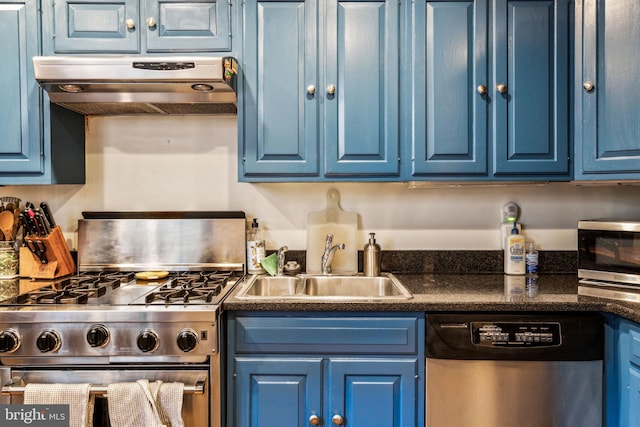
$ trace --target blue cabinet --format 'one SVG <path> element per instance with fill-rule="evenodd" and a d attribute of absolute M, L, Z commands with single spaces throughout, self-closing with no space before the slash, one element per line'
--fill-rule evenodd
<path fill-rule="evenodd" d="M 324 0 L 287 1 L 276 0 L 249 0 L 243 3 L 244 42 L 241 59 L 243 82 L 239 92 L 239 180 L 244 181 L 300 181 L 369 179 L 374 180 L 397 180 L 400 172 L 399 146 L 400 86 L 400 5 L 392 0 L 362 1 Z"/>
<path fill-rule="evenodd" d="M 568 5 L 566 0 L 535 0 L 526 2 L 503 0 L 447 1 L 422 0 L 413 3 L 411 22 L 414 35 L 412 41 L 412 116 L 409 179 L 451 180 L 466 179 L 515 180 L 519 179 L 566 180 L 570 178 L 568 123 L 569 110 L 568 99 Z"/>
<path fill-rule="evenodd" d="M 261 426 L 294 427 L 309 425 L 342 425 L 390 427 L 424 425 L 424 316 L 408 313 L 385 314 L 295 313 L 230 313 L 229 320 L 227 427 Z"/>
<path fill-rule="evenodd" d="M 640 427 L 640 325 L 610 314 L 606 319 L 605 337 L 606 341 L 605 363 L 606 385 L 606 427 Z"/>
<path fill-rule="evenodd" d="M 29 173 L 41 173 L 43 168 L 39 99 L 39 94 L 35 81 L 31 57 L 38 54 L 38 26 L 36 1 L 2 1 L 0 5 L 0 36 L 3 41 L 0 45 L 0 55 L 4 62 L 0 87 L 3 100 L 0 106 L 0 175 L 24 172 Z"/>
<path fill-rule="evenodd" d="M 38 87 L 34 77 L 32 57 L 39 54 L 40 23 L 37 2 L 30 0 L 0 1 L 0 55 L 4 60 L 0 90 L 3 95 L 0 107 L 0 185 L 33 184 L 84 183 L 85 176 L 84 161 L 84 117 L 59 107 L 50 107 L 42 102 L 44 95 Z"/>
<path fill-rule="evenodd" d="M 46 0 L 42 2 L 45 12 L 45 52 L 57 54 L 80 53 L 124 53 L 128 54 L 151 53 L 231 51 L 231 0 L 172 0 L 168 1 L 150 0 L 68 0 L 57 1 Z"/>
<path fill-rule="evenodd" d="M 640 27 L 637 20 L 640 15 L 640 3 L 632 0 L 577 0 L 576 5 L 575 118 L 576 128 L 575 139 L 576 179 L 597 180 L 640 179 L 640 127 L 638 123 L 638 112 L 640 108 L 640 88 L 637 83 L 637 77 L 640 73 L 640 62 L 636 60 L 640 54 Z"/>
<path fill-rule="evenodd" d="M 309 420 L 322 415 L 322 358 L 282 357 L 237 357 L 233 360 L 235 372 L 234 383 L 242 388 L 242 392 L 236 392 L 233 398 L 237 409 L 234 413 L 234 423 L 227 426 L 276 427 L 305 426 L 310 424 Z"/>

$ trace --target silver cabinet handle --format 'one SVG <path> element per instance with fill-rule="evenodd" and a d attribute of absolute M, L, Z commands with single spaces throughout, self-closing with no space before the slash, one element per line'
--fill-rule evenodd
<path fill-rule="evenodd" d="M 586 92 L 590 92 L 595 88 L 595 84 L 593 82 L 589 81 L 585 81 L 583 84 L 583 87 Z"/>
<path fill-rule="evenodd" d="M 309 85 L 307 88 L 307 94 L 312 95 L 314 95 L 316 91 L 316 87 L 313 85 Z"/>
<path fill-rule="evenodd" d="M 155 18 L 151 17 L 149 17 L 146 22 L 148 27 L 148 28 L 152 29 L 156 27 L 156 22 Z"/>
<path fill-rule="evenodd" d="M 308 421 L 310 425 L 314 425 L 315 426 L 320 424 L 320 418 L 319 416 L 314 414 L 310 416 Z"/>
<path fill-rule="evenodd" d="M 335 85 L 331 84 L 332 85 L 327 86 L 327 94 L 330 95 L 334 95 L 336 91 L 336 89 Z"/>
<path fill-rule="evenodd" d="M 495 85 L 496 90 L 500 93 L 503 94 L 505 94 L 506 93 L 508 89 L 506 85 L 502 83 Z"/>
<path fill-rule="evenodd" d="M 332 417 L 332 423 L 335 425 L 342 425 L 343 423 L 343 417 L 340 415 L 337 414 Z"/>
<path fill-rule="evenodd" d="M 126 28 L 130 30 L 136 29 L 135 28 L 135 23 L 133 19 L 127 19 L 125 22 Z"/>
<path fill-rule="evenodd" d="M 482 85 L 477 86 L 477 92 L 481 95 L 485 95 L 487 93 L 487 89 L 485 85 L 484 84 L 480 84 Z"/>

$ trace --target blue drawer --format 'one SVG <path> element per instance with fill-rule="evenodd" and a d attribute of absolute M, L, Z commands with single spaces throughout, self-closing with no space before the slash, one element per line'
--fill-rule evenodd
<path fill-rule="evenodd" d="M 339 317 L 321 318 L 299 317 L 239 317 L 235 318 L 234 339 L 236 353 L 307 353 L 320 354 L 324 353 L 337 354 L 417 354 L 418 344 L 418 317 Z"/>

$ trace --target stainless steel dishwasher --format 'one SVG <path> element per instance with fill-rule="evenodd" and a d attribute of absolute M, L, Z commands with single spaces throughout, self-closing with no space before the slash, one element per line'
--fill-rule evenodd
<path fill-rule="evenodd" d="M 596 313 L 558 314 L 466 314 L 427 314 L 426 343 L 426 425 L 432 427 L 602 427 L 604 329 L 602 317 Z"/>

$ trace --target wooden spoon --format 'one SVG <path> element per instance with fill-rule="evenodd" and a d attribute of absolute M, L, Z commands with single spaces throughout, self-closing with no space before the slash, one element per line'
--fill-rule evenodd
<path fill-rule="evenodd" d="M 6 240 L 13 240 L 16 238 L 13 234 L 14 216 L 14 212 L 5 210 L 0 212 L 0 230 L 4 235 Z"/>

